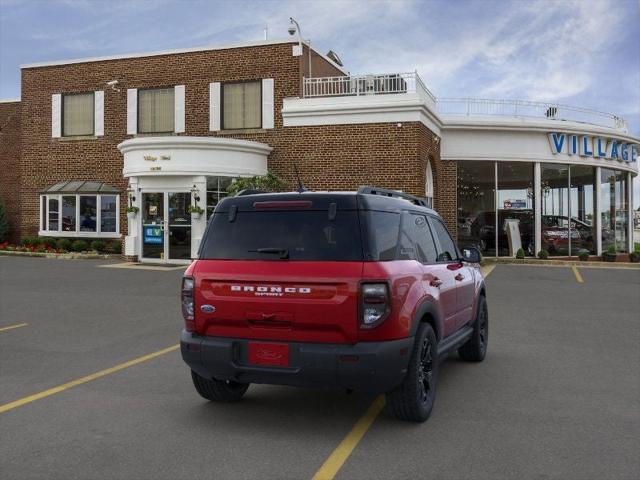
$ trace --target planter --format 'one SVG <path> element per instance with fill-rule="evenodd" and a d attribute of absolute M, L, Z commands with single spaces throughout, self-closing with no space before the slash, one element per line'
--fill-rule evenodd
<path fill-rule="evenodd" d="M 618 254 L 616 253 L 603 253 L 603 261 L 608 262 L 616 262 L 618 257 Z"/>
<path fill-rule="evenodd" d="M 192 211 L 191 216 L 192 220 L 199 220 L 201 218 L 202 214 L 203 213 L 193 212 Z"/>
<path fill-rule="evenodd" d="M 629 257 L 630 262 L 635 263 L 640 263 L 640 252 L 634 252 L 630 254 Z"/>
<path fill-rule="evenodd" d="M 127 217 L 128 221 L 132 221 L 136 218 L 137 212 L 127 212 Z"/>

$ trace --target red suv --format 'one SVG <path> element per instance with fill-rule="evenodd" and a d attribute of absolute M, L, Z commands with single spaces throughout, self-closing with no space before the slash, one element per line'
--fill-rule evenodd
<path fill-rule="evenodd" d="M 424 422 L 431 413 L 435 396 L 439 360 L 456 349 L 464 360 L 479 362 L 485 358 L 488 336 L 488 317 L 484 282 L 479 269 L 480 253 L 473 247 L 459 251 L 438 214 L 425 206 L 423 199 L 387 190 L 363 186 L 358 192 L 242 194 L 222 200 L 217 207 L 201 242 L 199 258 L 186 270 L 182 286 L 182 311 L 186 323 L 180 339 L 183 359 L 189 365 L 196 390 L 206 399 L 227 402 L 239 400 L 252 383 L 287 385 L 303 387 L 332 386 L 353 390 L 386 393 L 388 410 L 399 419 Z"/>

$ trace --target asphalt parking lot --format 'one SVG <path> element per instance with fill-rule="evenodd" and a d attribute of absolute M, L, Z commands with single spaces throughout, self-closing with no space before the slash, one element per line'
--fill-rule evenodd
<path fill-rule="evenodd" d="M 198 397 L 176 347 L 182 323 L 177 296 L 182 269 L 154 271 L 97 267 L 106 261 L 0 257 L 0 477 L 4 479 L 272 479 L 311 479 L 371 405 L 375 397 L 332 390 L 309 390 L 271 386 L 252 386 L 242 402 L 232 405 L 211 404 Z M 487 279 L 490 320 L 490 344 L 486 362 L 468 365 L 453 356 L 443 363 L 434 414 L 427 423 L 418 425 L 399 422 L 380 413 L 334 477 L 342 479 L 502 479 L 640 479 L 640 270 L 579 268 L 580 283 L 571 268 L 498 265 Z M 77 386 L 67 383 L 84 378 Z"/>

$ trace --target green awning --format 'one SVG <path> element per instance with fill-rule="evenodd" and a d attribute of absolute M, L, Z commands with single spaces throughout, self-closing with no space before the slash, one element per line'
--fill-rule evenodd
<path fill-rule="evenodd" d="M 120 194 L 120 189 L 109 185 L 103 182 L 89 181 L 67 181 L 55 184 L 41 191 L 41 194 L 55 193 L 58 194 Z"/>

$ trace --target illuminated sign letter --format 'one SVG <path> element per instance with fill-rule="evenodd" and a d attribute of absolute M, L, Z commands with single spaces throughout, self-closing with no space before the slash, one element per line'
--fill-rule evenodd
<path fill-rule="evenodd" d="M 594 156 L 599 157 L 606 157 L 606 146 L 607 144 L 605 139 L 599 137 L 595 141 L 596 144 L 594 148 Z"/>
<path fill-rule="evenodd" d="M 638 145 L 634 144 L 631 147 L 631 162 L 636 162 L 638 157 Z"/>
<path fill-rule="evenodd" d="M 549 136 L 549 141 L 551 146 L 552 152 L 554 155 L 562 152 L 566 135 L 558 133 L 551 133 L 547 136 Z"/>
<path fill-rule="evenodd" d="M 611 150 L 610 157 L 613 161 L 613 159 L 617 159 L 619 158 L 618 149 L 618 143 L 616 140 L 612 140 L 611 143 Z"/>
<path fill-rule="evenodd" d="M 580 155 L 583 156 L 593 156 L 593 154 L 591 138 L 587 136 L 583 136 L 581 137 L 580 148 Z"/>
<path fill-rule="evenodd" d="M 629 161 L 628 148 L 628 144 L 624 143 L 622 143 L 620 147 L 620 154 L 621 158 L 623 161 L 627 162 Z"/>
<path fill-rule="evenodd" d="M 568 146 L 568 151 L 569 155 L 577 155 L 578 153 L 578 136 L 576 135 L 571 135 L 570 138 L 570 142 Z"/>

